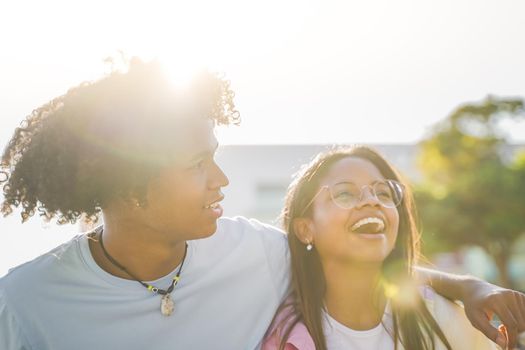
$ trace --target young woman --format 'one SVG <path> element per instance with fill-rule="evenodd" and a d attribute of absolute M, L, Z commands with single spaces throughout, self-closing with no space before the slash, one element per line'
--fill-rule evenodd
<path fill-rule="evenodd" d="M 157 63 L 132 60 L 128 72 L 114 72 L 97 81 L 83 83 L 32 112 L 16 130 L 4 151 L 0 165 L 3 197 L 0 212 L 6 216 L 19 208 L 24 221 L 35 214 L 62 222 L 73 222 L 82 217 L 103 216 L 103 224 L 93 232 L 80 235 L 31 261 L 13 269 L 0 280 L 0 349 L 54 349 L 259 349 L 266 330 L 289 288 L 288 245 L 282 231 L 241 217 L 221 218 L 222 188 L 230 183 L 213 158 L 218 144 L 214 134 L 214 125 L 235 123 L 239 120 L 229 82 L 213 74 L 203 73 L 182 90 L 173 87 Z M 495 287 L 483 281 L 454 279 L 443 276 L 437 278 L 449 286 L 441 290 L 459 289 L 450 297 L 462 299 L 474 314 L 504 306 L 511 314 L 502 313 L 502 319 L 515 313 L 513 292 Z M 493 337 L 490 326 L 486 335 Z"/>
<path fill-rule="evenodd" d="M 420 237 L 416 225 L 413 201 L 410 191 L 394 168 L 377 153 L 369 148 L 361 146 L 330 151 L 320 155 L 303 169 L 289 188 L 283 213 L 284 227 L 288 234 L 292 265 L 293 294 L 281 308 L 263 346 L 263 350 L 282 349 L 352 350 L 361 349 L 429 349 L 492 349 L 495 345 L 469 324 L 461 308 L 436 294 L 428 287 L 418 288 L 412 283 L 413 268 L 418 258 Z"/>

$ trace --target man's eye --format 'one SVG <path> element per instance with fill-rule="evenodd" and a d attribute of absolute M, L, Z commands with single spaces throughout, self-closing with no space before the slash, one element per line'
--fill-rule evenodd
<path fill-rule="evenodd" d="M 190 168 L 190 169 L 194 169 L 199 170 L 197 169 L 202 169 L 204 165 L 204 160 L 201 160 L 193 164 Z"/>

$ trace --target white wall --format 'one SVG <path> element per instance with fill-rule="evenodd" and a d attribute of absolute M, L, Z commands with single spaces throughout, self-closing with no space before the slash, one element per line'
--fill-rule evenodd
<path fill-rule="evenodd" d="M 263 221 L 274 223 L 281 208 L 286 189 L 292 178 L 293 174 L 299 170 L 300 166 L 313 158 L 317 153 L 330 147 L 326 145 L 252 145 L 248 146 L 222 146 L 217 155 L 217 161 L 230 179 L 230 185 L 224 189 L 225 196 L 224 205 L 226 216 L 242 215 L 256 218 Z M 417 149 L 416 145 L 376 145 L 372 147 L 377 149 L 406 176 L 412 180 L 420 177 L 415 165 Z M 262 187 L 268 188 L 268 191 L 262 191 Z"/>

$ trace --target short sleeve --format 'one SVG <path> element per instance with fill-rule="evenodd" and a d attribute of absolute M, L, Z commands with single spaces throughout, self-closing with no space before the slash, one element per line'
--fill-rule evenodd
<path fill-rule="evenodd" d="M 471 325 L 464 311 L 463 307 L 439 295 L 433 291 L 429 293 L 430 288 L 428 286 L 424 298 L 426 303 L 447 338 L 453 349 L 497 350 L 499 347 L 482 333 Z"/>
<path fill-rule="evenodd" d="M 31 348 L 24 343 L 24 336 L 21 328 L 14 316 L 14 315 L 9 312 L 8 305 L 4 291 L 0 288 L 0 349 L 5 350 L 28 350 Z"/>

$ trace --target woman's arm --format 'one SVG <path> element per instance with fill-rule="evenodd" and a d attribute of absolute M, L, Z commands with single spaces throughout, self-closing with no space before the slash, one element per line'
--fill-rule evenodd
<path fill-rule="evenodd" d="M 525 294 L 513 290 L 502 288 L 475 277 L 458 275 L 417 267 L 416 272 L 416 277 L 421 284 L 431 285 L 436 292 L 452 300 L 460 300 L 464 305 L 466 314 L 472 325 L 503 348 L 505 344 L 505 337 L 489 322 L 495 313 L 507 329 L 508 337 L 508 345 L 510 349 L 516 348 L 518 334 L 525 331 Z"/>

